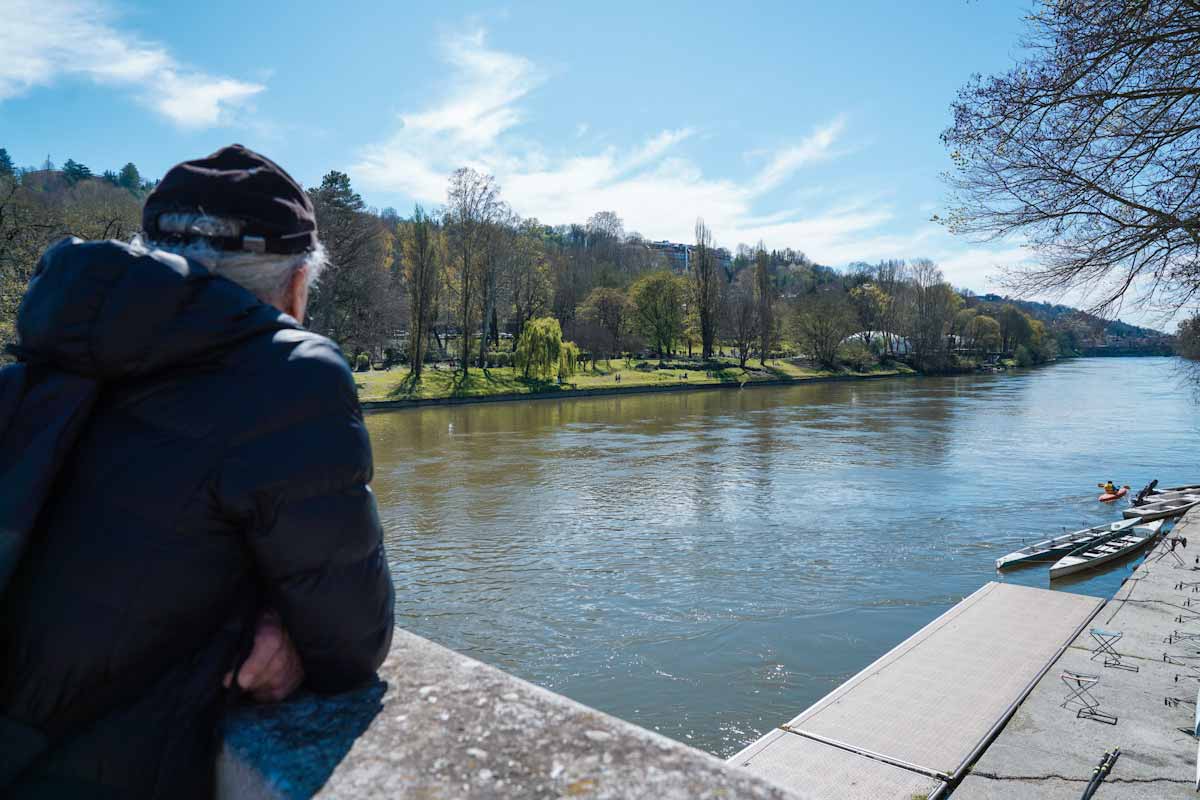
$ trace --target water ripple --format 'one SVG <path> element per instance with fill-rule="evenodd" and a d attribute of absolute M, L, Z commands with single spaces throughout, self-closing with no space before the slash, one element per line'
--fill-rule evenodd
<path fill-rule="evenodd" d="M 995 575 L 992 561 L 1022 541 L 1115 519 L 1118 511 L 1095 503 L 1097 481 L 1191 483 L 1200 477 L 1188 471 L 1200 440 L 1192 394 L 1178 385 L 1170 359 L 1087 359 L 1020 374 L 432 408 L 369 416 L 377 466 L 375 480 L 403 626 L 553 689 L 723 756 L 801 710 Z M 1130 565 L 1071 585 L 1070 591 L 1110 595 Z M 1046 586 L 1045 568 L 1015 572 L 1004 580 Z"/>

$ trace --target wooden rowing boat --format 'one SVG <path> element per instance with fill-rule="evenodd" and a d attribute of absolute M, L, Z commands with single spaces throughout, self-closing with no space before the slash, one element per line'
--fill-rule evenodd
<path fill-rule="evenodd" d="M 1157 499 L 1164 500 L 1172 498 L 1200 497 L 1200 489 L 1170 489 L 1170 492 L 1152 492 L 1146 495 L 1146 499 L 1152 502 Z"/>
<path fill-rule="evenodd" d="M 1140 517 L 1100 525 L 1036 542 L 1012 552 L 996 560 L 996 569 L 1000 570 L 1023 563 L 1055 560 L 1063 554 L 1115 532 L 1129 529 L 1141 523 Z"/>
<path fill-rule="evenodd" d="M 1160 519 L 1146 524 L 1137 524 L 1132 529 L 1114 532 L 1095 542 L 1076 548 L 1053 565 L 1050 569 L 1050 580 L 1054 580 L 1072 574 L 1097 567 L 1116 560 L 1135 552 L 1155 539 L 1165 522 Z"/>
<path fill-rule="evenodd" d="M 1200 504 L 1200 496 L 1186 495 L 1176 498 L 1169 498 L 1162 500 L 1124 509 L 1122 514 L 1126 518 L 1139 518 L 1145 522 L 1179 516 L 1196 506 Z"/>
<path fill-rule="evenodd" d="M 1185 498 L 1200 499 L 1200 489 L 1194 489 L 1186 488 L 1184 489 L 1173 490 L 1162 492 L 1155 492 L 1148 495 L 1144 498 L 1143 504 L 1161 502 L 1168 500 Z"/>
<path fill-rule="evenodd" d="M 1159 494 L 1196 493 L 1200 493 L 1200 484 L 1193 484 L 1173 487 L 1157 488 L 1150 493 L 1151 496 Z"/>

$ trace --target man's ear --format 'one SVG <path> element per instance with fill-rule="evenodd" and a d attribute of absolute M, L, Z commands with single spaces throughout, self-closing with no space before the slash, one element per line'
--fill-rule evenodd
<path fill-rule="evenodd" d="M 309 295 L 308 266 L 303 265 L 293 271 L 287 289 L 286 308 L 281 309 L 302 324 L 304 324 Z"/>

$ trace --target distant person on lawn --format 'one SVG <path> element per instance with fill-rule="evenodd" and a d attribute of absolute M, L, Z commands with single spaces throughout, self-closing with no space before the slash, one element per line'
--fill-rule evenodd
<path fill-rule="evenodd" d="M 308 195 L 279 166 L 236 144 L 170 170 L 143 207 L 144 242 L 63 240 L 45 252 L 19 311 L 17 356 L 46 381 L 95 385 L 94 398 L 31 534 L 0 601 L 0 797 L 17 798 L 211 798 L 217 726 L 224 702 L 239 694 L 276 702 L 303 685 L 324 693 L 349 689 L 368 682 L 388 651 L 393 627 L 393 592 L 372 492 L 372 458 L 350 370 L 334 343 L 302 328 L 309 288 L 325 261 Z"/>

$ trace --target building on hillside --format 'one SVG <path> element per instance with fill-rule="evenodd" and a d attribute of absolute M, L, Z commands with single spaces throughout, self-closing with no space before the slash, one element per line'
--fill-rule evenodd
<path fill-rule="evenodd" d="M 664 254 L 672 271 L 681 274 L 689 273 L 694 257 L 695 249 L 694 245 L 682 244 L 663 240 L 647 242 L 646 246 L 652 251 Z M 733 256 L 727 248 L 714 248 L 713 253 L 717 263 L 727 275 L 732 273 Z"/>
<path fill-rule="evenodd" d="M 686 273 L 689 269 L 692 246 L 663 240 L 647 242 L 647 247 L 654 252 L 662 253 L 667 259 L 670 269 L 677 273 Z"/>
<path fill-rule="evenodd" d="M 733 257 L 731 252 L 726 248 L 721 247 L 714 250 L 714 254 L 718 264 L 724 271 L 727 276 L 733 274 Z"/>

